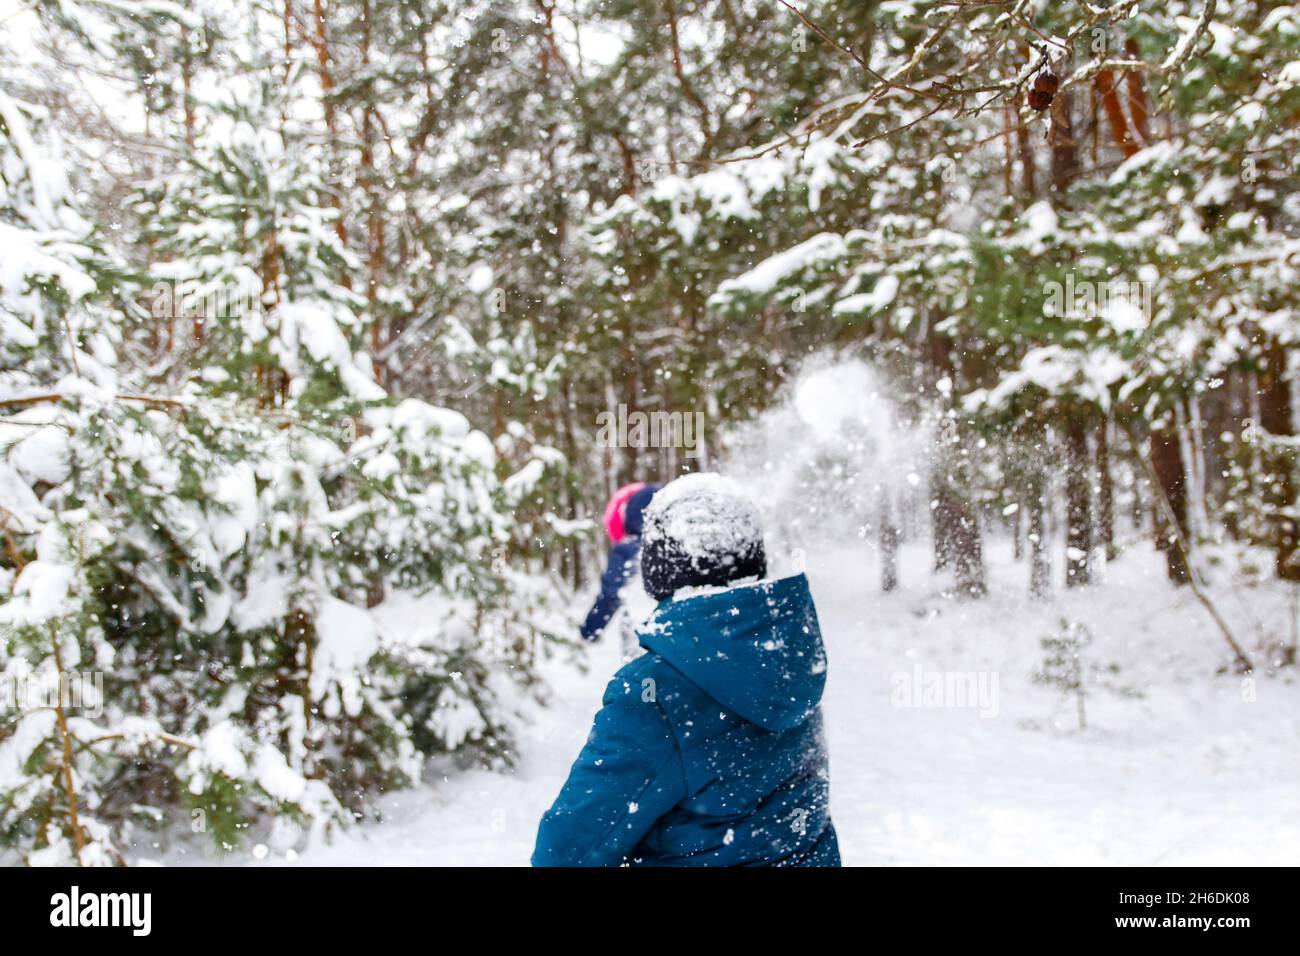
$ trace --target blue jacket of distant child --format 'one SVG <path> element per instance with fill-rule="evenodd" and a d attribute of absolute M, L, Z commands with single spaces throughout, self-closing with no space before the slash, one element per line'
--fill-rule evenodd
<path fill-rule="evenodd" d="M 819 703 L 825 682 L 826 662 L 816 612 L 805 575 L 728 587 L 688 598 L 664 600 L 638 634 L 648 652 L 622 667 L 609 684 L 589 738 L 556 801 L 542 818 L 532 861 L 535 866 L 839 866 L 841 857 L 829 812 L 828 762 Z"/>
<path fill-rule="evenodd" d="M 631 497 L 626 504 L 623 523 L 626 537 L 611 548 L 606 569 L 602 576 L 600 594 L 580 628 L 581 637 L 589 641 L 596 641 L 620 607 L 620 590 L 638 573 L 644 510 L 658 489 L 659 485 L 647 485 Z"/>

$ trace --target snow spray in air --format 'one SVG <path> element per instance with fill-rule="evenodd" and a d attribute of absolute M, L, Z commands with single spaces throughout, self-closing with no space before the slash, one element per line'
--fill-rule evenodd
<path fill-rule="evenodd" d="M 795 379 L 784 402 L 727 436 L 728 459 L 723 469 L 746 487 L 763 512 L 773 573 L 803 570 L 803 555 L 822 544 L 860 539 L 887 547 L 900 525 L 924 507 L 923 461 L 932 440 L 928 430 L 903 427 L 884 378 L 864 361 L 821 358 L 811 361 Z"/>

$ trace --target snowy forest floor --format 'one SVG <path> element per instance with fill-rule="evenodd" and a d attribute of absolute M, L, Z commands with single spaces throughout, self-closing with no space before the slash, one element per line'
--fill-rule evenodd
<path fill-rule="evenodd" d="M 882 595 L 872 548 L 837 546 L 807 558 L 830 661 L 825 707 L 831 761 L 833 813 L 846 865 L 915 864 L 1293 864 L 1300 839 L 1300 683 L 1294 668 L 1255 678 L 1253 688 L 1222 668 L 1230 658 L 1210 618 L 1186 588 L 1176 589 L 1165 580 L 1162 559 L 1143 541 L 1105 569 L 1105 582 L 1033 604 L 1025 595 L 1026 567 L 1013 561 L 1008 543 L 990 542 L 990 594 L 979 601 L 946 598 L 928 568 L 929 552 L 920 541 L 903 548 L 901 589 Z M 619 664 L 614 641 L 585 648 L 586 674 L 574 661 L 549 661 L 550 705 L 533 710 L 520 734 L 518 766 L 512 770 L 433 773 L 425 786 L 385 798 L 383 823 L 367 823 L 291 859 L 302 865 L 526 865 L 538 819 L 554 797 L 585 738 L 607 679 Z M 1264 567 L 1256 586 L 1222 550 L 1223 564 L 1210 566 L 1212 593 L 1258 663 L 1260 632 L 1290 640 L 1288 595 Z M 1045 654 L 1039 640 L 1060 631 L 1062 617 L 1085 623 L 1095 638 L 1082 654 L 1116 691 L 1093 687 L 1086 698 L 1087 729 L 1078 732 L 1075 701 L 1032 679 Z M 997 697 L 967 706 L 930 706 L 919 691 L 905 707 L 906 682 L 937 672 L 997 678 Z M 246 847 L 226 860 L 254 862 Z M 169 862 L 200 862 L 193 852 Z M 292 862 L 272 852 L 265 864 Z"/>

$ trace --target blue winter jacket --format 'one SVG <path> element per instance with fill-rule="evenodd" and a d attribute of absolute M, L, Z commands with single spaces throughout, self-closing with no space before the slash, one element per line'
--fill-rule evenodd
<path fill-rule="evenodd" d="M 608 686 L 590 736 L 555 803 L 542 818 L 532 861 L 535 866 L 649 865 L 749 866 L 764 865 L 839 866 L 839 851 L 828 807 L 828 764 L 819 705 L 826 677 L 826 662 L 815 610 L 806 578 L 802 575 L 676 600 L 664 600 L 639 635 L 648 652 L 621 668 Z"/>
<path fill-rule="evenodd" d="M 621 590 L 628 580 L 638 572 L 644 509 L 650 502 L 660 486 L 651 484 L 645 487 L 632 496 L 627 503 L 624 518 L 624 527 L 628 536 L 612 547 L 601 583 L 601 589 L 597 599 L 580 628 L 581 637 L 589 641 L 596 641 L 619 608 Z"/>
<path fill-rule="evenodd" d="M 600 593 L 580 628 L 581 636 L 588 641 L 596 641 L 619 608 L 620 600 L 620 591 L 627 582 L 639 569 L 640 537 L 634 534 L 613 546 L 609 555 L 606 569 L 602 576 Z"/>

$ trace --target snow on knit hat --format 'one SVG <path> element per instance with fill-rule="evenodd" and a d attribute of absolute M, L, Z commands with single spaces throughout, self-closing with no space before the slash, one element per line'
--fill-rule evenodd
<path fill-rule="evenodd" d="M 700 473 L 679 477 L 657 493 L 645 510 L 641 557 L 642 577 L 646 591 L 658 601 L 685 587 L 720 586 L 745 578 L 762 577 L 767 573 L 761 523 L 757 509 L 734 482 L 715 473 Z"/>

